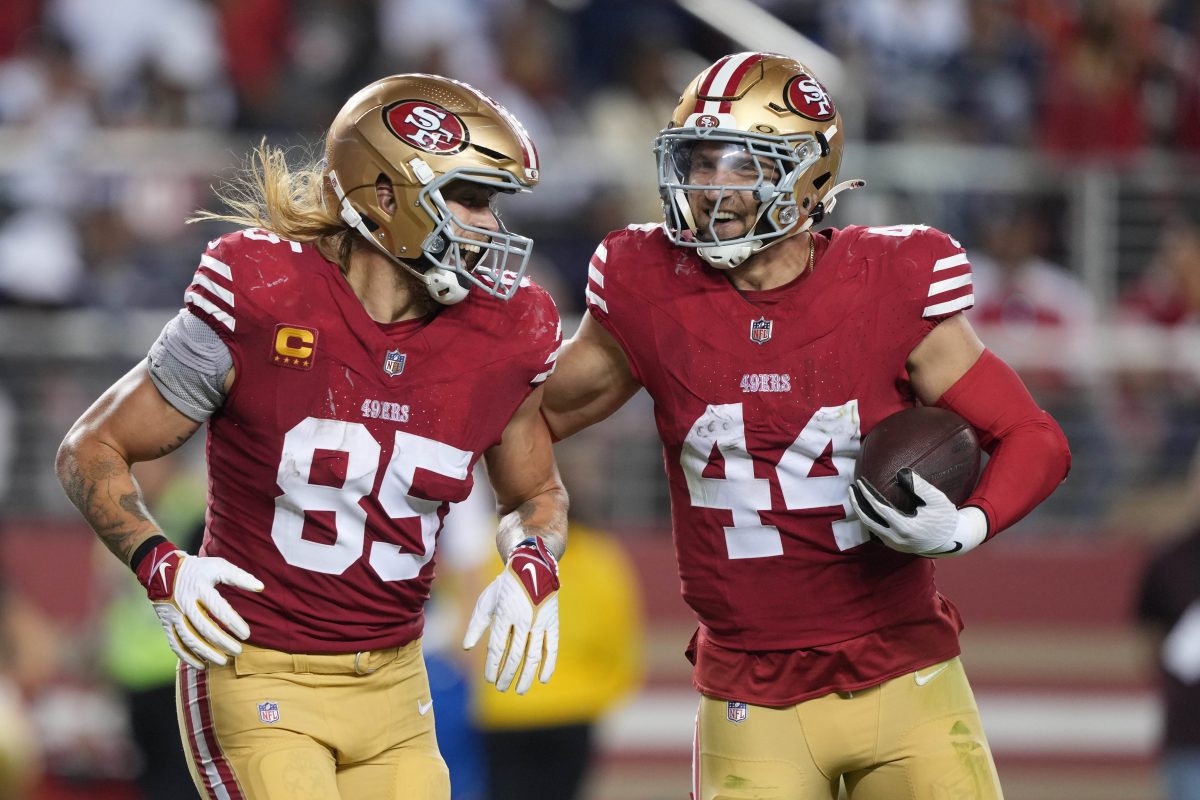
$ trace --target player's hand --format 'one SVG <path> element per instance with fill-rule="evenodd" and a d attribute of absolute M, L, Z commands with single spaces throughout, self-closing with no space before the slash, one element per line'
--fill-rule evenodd
<path fill-rule="evenodd" d="M 150 551 L 138 565 L 137 574 L 155 608 L 171 648 L 182 661 L 197 669 L 204 669 L 207 662 L 224 666 L 228 657 L 240 654 L 242 650 L 240 642 L 249 636 L 249 626 L 216 589 L 218 583 L 258 592 L 265 587 L 259 579 L 222 558 L 192 556 L 165 541 Z"/>
<path fill-rule="evenodd" d="M 463 642 L 463 648 L 472 649 L 486 629 L 490 628 L 484 672 L 485 678 L 500 691 L 508 690 L 523 660 L 524 664 L 516 689 L 518 694 L 525 694 L 531 686 L 540 664 L 540 682 L 547 683 L 555 669 L 559 640 L 558 605 L 557 591 L 559 587 L 557 562 L 540 537 L 525 540 L 514 548 L 503 571 L 481 594 L 472 613 Z"/>
<path fill-rule="evenodd" d="M 862 523 L 888 547 L 901 552 L 936 558 L 963 554 L 985 540 L 987 529 L 986 517 L 978 507 L 970 506 L 960 509 L 939 489 L 908 468 L 897 471 L 897 481 L 902 489 L 915 498 L 916 512 L 910 515 L 896 509 L 867 479 L 859 478 L 850 486 L 850 501 Z"/>

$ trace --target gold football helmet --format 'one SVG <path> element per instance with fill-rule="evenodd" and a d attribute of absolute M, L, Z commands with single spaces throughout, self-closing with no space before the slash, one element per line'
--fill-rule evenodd
<path fill-rule="evenodd" d="M 859 179 L 835 185 L 842 154 L 841 118 L 829 94 L 805 65 L 788 57 L 771 53 L 746 52 L 725 56 L 699 74 L 683 93 L 668 126 L 655 140 L 659 182 L 668 234 L 675 245 L 695 248 L 708 263 L 722 269 L 734 268 L 754 253 L 805 230 L 832 210 L 838 192 L 863 185 Z M 723 239 L 719 232 L 721 202 L 735 192 L 749 192 L 758 203 L 755 225 L 741 234 Z M 719 193 L 707 225 L 698 225 L 689 200 L 689 192 Z M 817 195 L 803 224 L 798 204 L 810 193 Z"/>
<path fill-rule="evenodd" d="M 327 206 L 337 209 L 343 221 L 421 280 L 435 301 L 448 305 L 465 299 L 470 285 L 507 301 L 522 283 L 533 241 L 508 231 L 501 222 L 499 232 L 471 226 L 454 217 L 441 192 L 452 181 L 470 181 L 505 193 L 528 192 L 540 179 L 537 152 L 524 127 L 498 103 L 465 83 L 430 74 L 400 74 L 381 79 L 360 90 L 347 101 L 329 128 L 326 144 L 325 193 Z M 397 207 L 392 214 L 380 207 L 375 184 L 381 175 L 392 183 Z M 470 239 L 464 232 L 484 237 Z"/>

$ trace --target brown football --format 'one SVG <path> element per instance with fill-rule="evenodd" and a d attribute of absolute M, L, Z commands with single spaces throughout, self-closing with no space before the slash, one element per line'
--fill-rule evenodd
<path fill-rule="evenodd" d="M 879 422 L 864 438 L 855 471 L 855 478 L 864 477 L 897 508 L 908 514 L 915 513 L 915 500 L 897 484 L 896 472 L 906 466 L 944 492 L 956 505 L 960 505 L 968 498 L 978 482 L 981 468 L 981 450 L 976 432 L 967 421 L 951 411 L 935 407 L 914 407 L 896 413 Z"/>

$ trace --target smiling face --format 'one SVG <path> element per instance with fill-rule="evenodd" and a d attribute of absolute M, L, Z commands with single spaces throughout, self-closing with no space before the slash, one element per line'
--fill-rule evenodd
<path fill-rule="evenodd" d="M 497 192 L 494 188 L 471 182 L 461 180 L 452 182 L 442 189 L 442 195 L 456 222 L 470 227 L 463 227 L 457 223 L 452 226 L 452 232 L 464 239 L 488 243 L 492 238 L 484 233 L 499 231 L 498 217 L 493 204 Z M 470 271 L 476 267 L 484 254 L 483 247 L 459 242 L 458 246 L 462 256 L 464 268 Z"/>
<path fill-rule="evenodd" d="M 764 184 L 774 184 L 778 178 L 777 169 L 769 159 L 755 156 L 739 145 L 725 142 L 699 142 L 691 150 L 686 182 L 694 188 L 688 190 L 687 197 L 694 221 L 697 238 L 705 241 L 734 239 L 749 234 L 756 225 L 760 202 L 751 188 Z"/>

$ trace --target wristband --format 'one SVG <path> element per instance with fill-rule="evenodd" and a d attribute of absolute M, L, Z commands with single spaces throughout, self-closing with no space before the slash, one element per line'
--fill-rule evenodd
<path fill-rule="evenodd" d="M 129 562 L 129 566 L 136 574 L 141 563 L 150 552 L 159 545 L 165 543 L 169 543 L 168 539 L 161 535 L 153 535 L 145 540 L 136 548 L 131 557 Z"/>

